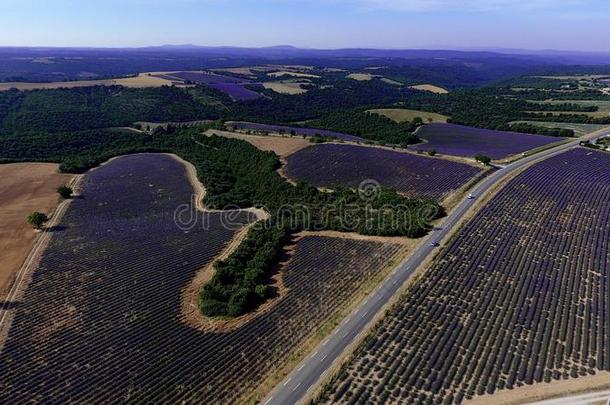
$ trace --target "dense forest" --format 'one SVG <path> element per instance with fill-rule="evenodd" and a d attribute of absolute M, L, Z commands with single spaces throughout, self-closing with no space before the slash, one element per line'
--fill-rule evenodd
<path fill-rule="evenodd" d="M 407 145 L 417 143 L 421 141 L 417 136 L 411 133 L 416 130 L 418 125 L 422 125 L 423 121 L 397 123 L 386 117 L 360 110 L 350 111 L 337 112 L 326 115 L 319 119 L 306 122 L 306 126 L 351 134 L 383 144 Z"/>
<path fill-rule="evenodd" d="M 379 105 L 390 105 L 398 102 L 416 93 L 412 90 L 395 86 L 376 79 L 368 81 L 358 81 L 344 78 L 321 87 L 311 89 L 306 93 L 296 96 L 267 92 L 268 97 L 251 101 L 235 103 L 231 110 L 232 118 L 241 121 L 252 121 L 264 123 L 288 123 L 318 118 L 333 111 L 346 110 L 361 107 Z"/>
<path fill-rule="evenodd" d="M 539 104 L 515 97 L 511 91 L 503 88 L 480 88 L 482 89 L 457 90 L 446 95 L 419 92 L 416 96 L 410 97 L 402 103 L 404 107 L 418 110 L 434 112 L 450 116 L 449 122 L 475 127 L 556 136 L 571 136 L 574 134 L 558 129 L 550 129 L 532 125 L 519 125 L 511 124 L 515 121 L 530 119 L 531 114 L 525 112 L 537 109 Z M 577 109 L 582 110 L 579 105 Z"/>
<path fill-rule="evenodd" d="M 577 113 L 597 111 L 599 107 L 570 103 L 570 99 L 608 100 L 599 91 L 585 90 L 567 93 L 549 90 L 532 90 L 516 91 L 506 87 L 495 87 L 468 89 L 457 89 L 447 94 L 435 94 L 386 83 L 378 79 L 359 81 L 347 79 L 341 74 L 331 74 L 318 86 L 311 86 L 307 93 L 299 95 L 286 95 L 264 90 L 265 97 L 248 101 L 234 101 L 223 92 L 201 85 L 186 89 L 171 87 L 131 89 L 118 86 L 47 90 L 0 92 L 0 134 L 5 135 L 51 133 L 128 126 L 137 121 L 150 121 L 155 122 L 223 119 L 278 124 L 308 121 L 307 125 L 344 132 L 385 143 L 410 143 L 416 139 L 408 135 L 419 123 L 396 124 L 382 118 L 369 116 L 361 112 L 371 108 L 398 107 L 440 113 L 450 117 L 450 122 L 477 127 L 517 131 L 556 136 L 566 136 L 565 131 L 544 129 L 533 125 L 511 125 L 514 121 L 529 120 L 548 120 L 549 116 L 535 114 L 548 111 L 569 112 L 553 121 L 585 123 L 608 123 L 607 119 L 594 119 Z M 550 99 L 569 101 L 555 104 L 542 104 L 537 101 Z"/>
<path fill-rule="evenodd" d="M 205 87 L 198 87 L 187 92 L 175 87 L 167 87 L 136 89 L 126 88 L 119 86 L 95 86 L 90 87 L 67 89 L 41 90 L 23 92 L 13 91 L 0 92 L 0 134 L 15 134 L 49 132 L 74 131 L 86 129 L 127 126 L 136 121 L 151 121 L 155 122 L 174 121 L 184 121 L 202 119 L 217 119 L 227 112 L 222 103 L 226 98 L 220 93 Z"/>

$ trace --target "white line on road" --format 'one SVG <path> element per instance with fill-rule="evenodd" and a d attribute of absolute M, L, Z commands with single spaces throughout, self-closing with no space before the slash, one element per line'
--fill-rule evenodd
<path fill-rule="evenodd" d="M 296 391 L 301 384 L 302 383 L 298 383 L 292 390 L 293 392 Z"/>
<path fill-rule="evenodd" d="M 285 386 L 290 382 L 292 378 L 291 377 L 289 378 L 284 382 L 283 386 Z"/>

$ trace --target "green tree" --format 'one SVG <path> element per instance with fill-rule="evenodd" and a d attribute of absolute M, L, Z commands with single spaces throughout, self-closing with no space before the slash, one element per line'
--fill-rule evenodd
<path fill-rule="evenodd" d="M 491 162 L 491 158 L 488 156 L 482 154 L 478 154 L 476 155 L 475 156 L 475 160 L 485 165 L 487 165 Z"/>
<path fill-rule="evenodd" d="M 427 151 L 428 155 L 431 156 L 435 156 L 437 153 L 438 152 L 434 149 L 431 149 Z"/>
<path fill-rule="evenodd" d="M 58 188 L 57 191 L 62 198 L 66 199 L 71 198 L 73 193 L 73 189 L 67 186 L 62 186 Z"/>
<path fill-rule="evenodd" d="M 48 221 L 48 218 L 46 214 L 39 212 L 34 212 L 27 216 L 27 222 L 31 225 L 36 229 L 41 229 L 44 223 Z"/>

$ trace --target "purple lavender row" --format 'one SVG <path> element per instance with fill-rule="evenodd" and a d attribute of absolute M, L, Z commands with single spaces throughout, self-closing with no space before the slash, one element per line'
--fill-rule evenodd
<path fill-rule="evenodd" d="M 563 140 L 564 138 L 484 129 L 452 124 L 437 123 L 423 126 L 418 130 L 417 135 L 428 142 L 412 146 L 411 148 L 424 151 L 433 149 L 442 154 L 466 157 L 471 157 L 477 154 L 487 155 L 493 159 L 500 159 Z"/>
<path fill-rule="evenodd" d="M 245 88 L 243 84 L 225 83 L 216 83 L 214 84 L 209 84 L 208 86 L 215 89 L 223 92 L 227 94 L 236 100 L 245 101 L 257 99 L 262 97 L 261 94 L 246 88 Z"/>
<path fill-rule="evenodd" d="M 371 179 L 412 197 L 426 197 L 440 200 L 452 191 L 458 189 L 480 173 L 481 169 L 470 165 L 446 160 L 377 148 L 352 145 L 322 144 L 303 149 L 288 157 L 287 173 L 292 178 L 302 180 L 315 186 L 332 188 L 338 186 L 357 187 L 362 181 Z"/>
<path fill-rule="evenodd" d="M 353 359 L 330 389 L 325 404 L 356 400 L 350 393 L 358 392 L 371 403 L 385 402 L 459 404 L 466 399 L 522 386 L 584 377 L 600 370 L 610 371 L 610 256 L 610 227 L 607 222 L 610 214 L 610 154 L 584 149 L 576 149 L 550 158 L 531 167 L 510 181 L 448 244 L 432 266 L 397 303 L 369 340 L 369 344 Z M 393 377 L 392 370 L 410 370 L 400 382 L 391 384 L 378 377 L 380 372 Z"/>

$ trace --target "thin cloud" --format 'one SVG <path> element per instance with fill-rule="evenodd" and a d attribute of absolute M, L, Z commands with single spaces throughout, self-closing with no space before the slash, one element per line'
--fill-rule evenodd
<path fill-rule="evenodd" d="M 476 12 L 497 11 L 511 11 L 513 12 L 527 10 L 555 10 L 559 8 L 565 8 L 580 7 L 587 4 L 595 3 L 595 1 L 577 0 L 334 0 L 334 4 L 350 4 L 362 10 L 377 10 L 396 11 L 419 12 L 448 11 Z"/>

